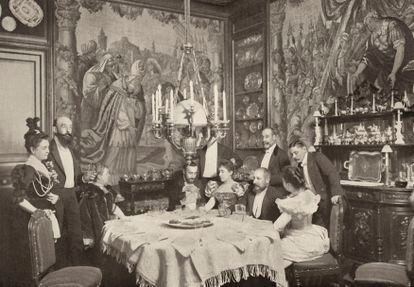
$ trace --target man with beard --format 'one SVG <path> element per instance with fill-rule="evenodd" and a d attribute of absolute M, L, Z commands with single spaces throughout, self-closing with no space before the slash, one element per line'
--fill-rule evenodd
<path fill-rule="evenodd" d="M 190 208 L 195 208 L 200 201 L 204 201 L 200 191 L 200 187 L 201 185 L 198 179 L 198 166 L 194 161 L 185 165 L 184 171 L 180 171 L 174 174 L 172 183 L 171 184 L 169 200 L 169 211 L 174 210 L 177 205 L 181 205 Z"/>
<path fill-rule="evenodd" d="M 72 136 L 72 121 L 66 117 L 60 117 L 54 121 L 54 138 L 50 144 L 50 158 L 57 173 L 59 182 L 55 185 L 56 191 L 63 204 L 63 230 L 62 238 L 66 244 L 64 254 L 57 254 L 57 256 L 63 256 L 68 259 L 67 265 L 78 265 L 82 264 L 83 243 L 79 207 L 75 192 L 80 182 L 88 182 L 93 179 L 95 175 L 90 173 L 82 175 L 78 160 L 71 147 L 73 139 Z"/>
<path fill-rule="evenodd" d="M 275 202 L 276 198 L 280 198 L 284 197 L 284 192 L 277 191 L 273 186 L 269 186 L 270 182 L 270 174 L 266 168 L 262 168 L 262 167 L 255 170 L 254 174 L 253 187 L 247 194 L 247 211 L 249 215 L 261 220 L 269 220 L 273 222 L 280 216 L 280 212 Z"/>
<path fill-rule="evenodd" d="M 284 166 L 290 165 L 290 161 L 288 156 L 285 151 L 278 147 L 277 142 L 277 137 L 276 133 L 273 129 L 269 128 L 264 128 L 262 132 L 263 145 L 265 149 L 260 161 L 260 166 L 267 169 L 270 173 L 270 185 L 278 189 L 284 190 L 283 187 L 281 175 L 281 171 Z"/>

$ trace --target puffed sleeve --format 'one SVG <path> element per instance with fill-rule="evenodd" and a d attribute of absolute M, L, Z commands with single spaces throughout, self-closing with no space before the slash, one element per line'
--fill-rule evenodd
<path fill-rule="evenodd" d="M 14 204 L 17 204 L 21 202 L 25 199 L 27 198 L 26 191 L 30 183 L 33 181 L 34 177 L 35 170 L 30 166 L 26 165 L 17 165 L 12 171 L 11 173 L 12 183 L 14 189 L 12 195 L 12 199 Z"/>
<path fill-rule="evenodd" d="M 282 213 L 286 213 L 290 215 L 310 215 L 316 212 L 318 208 L 318 204 L 320 200 L 320 195 L 316 195 L 312 192 L 310 190 L 306 190 L 293 197 L 289 197 L 284 199 L 276 199 L 276 203 L 279 209 Z"/>

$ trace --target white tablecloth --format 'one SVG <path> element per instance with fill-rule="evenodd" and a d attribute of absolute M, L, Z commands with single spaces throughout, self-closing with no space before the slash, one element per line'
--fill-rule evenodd
<path fill-rule="evenodd" d="M 234 216 L 227 218 L 217 217 L 216 213 L 207 214 L 196 211 L 181 211 L 179 212 L 163 212 L 151 213 L 130 217 L 125 220 L 108 221 L 103 229 L 102 248 L 108 254 L 114 257 L 128 268 L 130 272 L 135 272 L 138 286 L 143 287 L 155 286 L 160 287 L 191 287 L 200 286 L 217 287 L 232 281 L 237 282 L 250 276 L 257 276 L 261 275 L 268 278 L 279 286 L 287 286 L 283 265 L 282 254 L 279 234 L 274 230 L 271 222 L 257 220 L 250 217 Z M 173 228 L 167 225 L 170 219 L 181 219 L 191 215 L 198 215 L 213 222 L 213 226 L 197 229 L 181 229 Z"/>

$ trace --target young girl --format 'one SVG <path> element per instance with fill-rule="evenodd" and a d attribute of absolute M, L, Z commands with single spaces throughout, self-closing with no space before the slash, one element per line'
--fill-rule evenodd
<path fill-rule="evenodd" d="M 282 246 L 285 268 L 293 262 L 301 262 L 316 259 L 329 251 L 330 244 L 327 230 L 323 227 L 312 224 L 312 215 L 318 210 L 318 204 L 320 200 L 320 196 L 305 188 L 305 181 L 300 171 L 296 167 L 286 166 L 282 172 L 282 176 L 284 188 L 290 193 L 290 196 L 284 199 L 276 199 L 276 203 L 282 214 L 274 223 L 274 228 L 279 232 L 283 233 Z"/>

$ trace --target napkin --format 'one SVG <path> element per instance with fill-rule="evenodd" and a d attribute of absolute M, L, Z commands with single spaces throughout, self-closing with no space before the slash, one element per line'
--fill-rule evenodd
<path fill-rule="evenodd" d="M 185 236 L 179 236 L 173 240 L 171 244 L 177 251 L 179 253 L 184 257 L 189 257 L 196 247 L 197 239 L 191 237 Z"/>
<path fill-rule="evenodd" d="M 221 241 L 232 244 L 235 247 L 241 252 L 245 251 L 249 243 L 245 233 L 240 231 L 221 231 L 216 234 L 216 238 Z"/>

